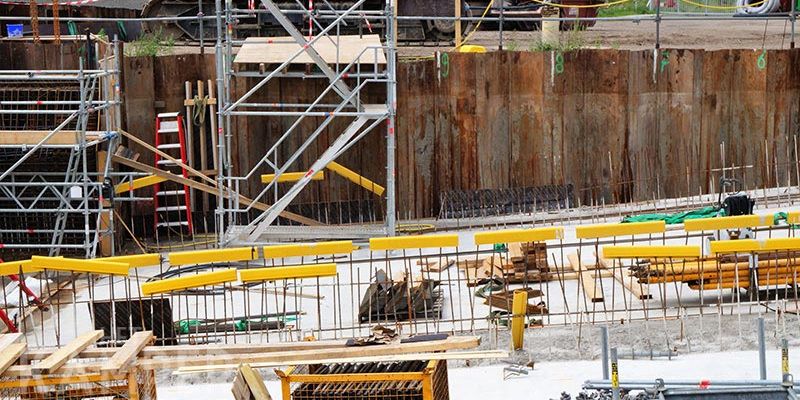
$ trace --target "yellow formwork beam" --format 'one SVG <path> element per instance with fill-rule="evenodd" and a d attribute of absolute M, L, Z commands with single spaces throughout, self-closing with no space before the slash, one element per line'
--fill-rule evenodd
<path fill-rule="evenodd" d="M 5 276 L 18 274 L 22 273 L 24 274 L 41 271 L 41 268 L 34 267 L 32 262 L 29 258 L 28 260 L 24 260 L 12 261 L 0 263 L 0 276 Z"/>
<path fill-rule="evenodd" d="M 308 172 L 285 172 L 279 176 L 276 183 L 292 182 L 296 182 L 300 180 L 308 174 Z M 261 177 L 261 183 L 270 183 L 275 181 L 276 174 L 262 174 Z M 324 179 L 324 171 L 319 171 L 311 177 L 311 180 L 319 181 Z"/>
<path fill-rule="evenodd" d="M 352 241 L 332 241 L 330 242 L 325 242 L 301 244 L 267 246 L 263 247 L 264 259 L 277 258 L 296 257 L 322 255 L 343 254 L 350 254 L 354 249 Z"/>
<path fill-rule="evenodd" d="M 532 242 L 539 242 L 549 240 L 563 239 L 565 230 L 561 227 L 546 227 L 544 228 L 520 229 L 501 230 L 495 231 L 479 232 L 474 235 L 474 240 L 476 245 L 492 244 L 499 243 Z"/>
<path fill-rule="evenodd" d="M 581 226 L 576 226 L 576 237 L 580 239 L 589 239 L 609 237 L 620 236 L 629 236 L 641 234 L 647 234 L 664 233 L 666 229 L 665 221 L 650 221 L 648 222 L 605 224 Z"/>
<path fill-rule="evenodd" d="M 141 284 L 140 288 L 143 296 L 165 293 L 193 288 L 208 286 L 212 286 L 237 280 L 237 270 L 234 268 L 215 271 L 180 277 L 148 282 Z"/>
<path fill-rule="evenodd" d="M 741 239 L 737 240 L 728 240 L 710 241 L 710 254 L 728 253 L 749 252 L 757 252 L 763 249 L 763 242 L 755 239 Z"/>
<path fill-rule="evenodd" d="M 787 212 L 787 223 L 792 224 L 799 224 L 800 222 L 800 212 L 797 211 Z"/>
<path fill-rule="evenodd" d="M 459 242 L 458 235 L 452 234 L 441 235 L 422 235 L 410 236 L 390 237 L 370 238 L 370 250 L 396 250 L 403 249 L 426 248 L 457 247 Z"/>
<path fill-rule="evenodd" d="M 120 262 L 105 261 L 101 259 L 73 259 L 58 257 L 33 256 L 31 259 L 33 267 L 43 269 L 84 273 L 89 273 L 115 275 L 123 275 L 127 276 L 129 271 L 129 264 Z"/>
<path fill-rule="evenodd" d="M 147 253 L 149 254 L 144 254 L 120 256 L 107 257 L 103 258 L 98 258 L 98 260 L 125 263 L 129 264 L 129 268 L 135 268 L 151 266 L 158 266 L 161 262 L 161 258 L 160 254 L 154 253 Z"/>
<path fill-rule="evenodd" d="M 603 256 L 606 258 L 697 258 L 701 256 L 701 250 L 700 246 L 683 245 L 671 246 L 656 246 L 645 245 L 641 246 L 603 246 Z"/>
<path fill-rule="evenodd" d="M 120 183 L 115 186 L 115 193 L 120 194 L 146 187 L 151 186 L 168 180 L 164 177 L 152 175 L 126 182 Z"/>
<path fill-rule="evenodd" d="M 684 230 L 688 232 L 693 231 L 709 231 L 727 229 L 734 229 L 767 226 L 773 225 L 774 218 L 773 215 L 743 215 L 741 216 L 720 217 L 710 218 L 690 219 L 684 220 Z"/>
<path fill-rule="evenodd" d="M 316 264 L 280 267 L 272 267 L 240 270 L 240 278 L 242 282 L 265 281 L 269 281 L 285 279 L 295 279 L 315 277 L 335 276 L 337 273 L 337 267 L 335 263 L 329 263 L 325 264 Z"/>
<path fill-rule="evenodd" d="M 765 240 L 763 244 L 763 250 L 767 251 L 786 250 L 800 250 L 800 237 L 791 237 L 789 238 L 773 238 Z"/>
<path fill-rule="evenodd" d="M 513 350 L 519 350 L 523 348 L 523 344 L 526 312 L 528 304 L 528 290 L 518 289 L 513 292 L 511 329 Z"/>
<path fill-rule="evenodd" d="M 256 259 L 257 251 L 255 247 L 242 247 L 240 248 L 215 249 L 205 250 L 180 252 L 168 253 L 170 265 L 201 264 L 219 262 L 247 261 Z"/>
<path fill-rule="evenodd" d="M 366 178 L 336 162 L 330 162 L 326 167 L 326 168 L 352 182 L 380 196 L 384 193 L 385 189 L 384 187 Z"/>

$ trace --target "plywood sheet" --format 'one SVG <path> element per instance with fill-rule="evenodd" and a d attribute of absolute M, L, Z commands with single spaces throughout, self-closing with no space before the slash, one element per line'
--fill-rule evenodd
<path fill-rule="evenodd" d="M 348 64 L 358 58 L 361 64 L 386 64 L 386 60 L 379 35 L 365 35 L 360 37 L 355 35 L 339 36 L 338 48 L 335 42 L 336 38 L 320 38 L 312 46 L 328 64 Z M 286 61 L 302 48 L 301 46 L 290 37 L 274 37 L 270 38 L 258 37 L 251 37 L 246 39 L 234 60 L 238 64 L 281 64 Z M 293 60 L 291 64 L 314 64 L 313 59 L 304 51 Z"/>

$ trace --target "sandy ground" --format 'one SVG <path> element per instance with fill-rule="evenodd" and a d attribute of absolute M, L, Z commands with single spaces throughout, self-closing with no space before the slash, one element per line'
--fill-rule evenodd
<path fill-rule="evenodd" d="M 660 43 L 662 48 L 680 48 L 713 50 L 733 48 L 754 49 L 789 49 L 792 39 L 790 22 L 781 20 L 759 21 L 740 19 L 729 20 L 699 21 L 662 21 L 660 28 Z M 561 41 L 580 48 L 607 48 L 637 50 L 650 50 L 655 47 L 656 33 L 656 24 L 651 21 L 634 22 L 628 21 L 598 21 L 596 25 L 584 31 L 561 32 Z M 503 33 L 504 50 L 533 51 L 541 40 L 541 31 L 507 31 Z M 491 50 L 499 47 L 500 36 L 498 31 L 478 31 L 469 44 L 481 45 Z M 403 57 L 432 55 L 436 50 L 447 51 L 453 47 L 402 47 L 398 53 Z"/>

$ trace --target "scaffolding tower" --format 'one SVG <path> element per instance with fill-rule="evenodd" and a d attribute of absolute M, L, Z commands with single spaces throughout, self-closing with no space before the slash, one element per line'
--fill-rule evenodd
<path fill-rule="evenodd" d="M 286 238 L 363 237 L 391 234 L 395 231 L 395 156 L 396 24 L 394 0 L 386 0 L 384 10 L 363 10 L 366 0 L 355 1 L 347 9 L 315 8 L 311 0 L 306 8 L 299 0 L 293 9 L 282 9 L 272 0 L 261 0 L 262 10 L 236 10 L 230 0 L 216 0 L 216 38 L 217 82 L 221 104 L 218 116 L 218 156 L 220 160 L 217 179 L 219 184 L 217 227 L 221 245 L 240 243 L 257 243 L 269 240 L 271 234 Z M 381 226 L 322 226 L 309 218 L 288 213 L 287 207 L 316 175 L 382 123 L 386 123 L 386 158 L 385 224 Z M 232 170 L 232 119 L 250 117 L 292 118 L 293 122 L 255 164 L 235 175 Z M 259 103 L 252 100 L 254 94 L 272 82 L 289 77 L 325 81 L 311 103 Z M 259 41 L 264 43 L 293 46 L 283 59 L 260 63 L 258 71 L 235 69 L 233 47 Z M 232 33 L 239 18 L 255 12 L 266 13 L 281 25 L 288 36 L 275 38 L 249 38 L 244 42 L 235 40 Z M 343 27 L 361 24 L 383 28 L 382 37 L 373 44 L 361 46 L 355 54 L 346 55 L 342 48 L 348 37 L 342 33 Z M 303 172 L 288 190 L 279 191 L 277 185 L 308 151 L 312 145 L 325 146 L 310 165 L 302 165 Z M 240 189 L 246 181 L 266 168 L 272 177 L 252 200 L 242 201 Z M 300 135 L 298 127 L 301 123 L 315 126 L 283 160 L 279 155 L 279 148 L 288 145 L 289 137 Z M 347 128 L 334 133 L 335 138 L 328 144 L 320 144 L 319 136 L 335 121 L 347 121 Z M 385 95 L 381 103 L 365 103 L 362 96 L 368 87 L 385 86 Z M 237 98 L 231 88 L 235 78 L 255 78 L 258 82 Z M 294 23 L 300 17 L 308 21 L 308 32 L 301 32 Z M 301 71 L 289 70 L 290 66 L 299 62 L 311 67 Z M 257 202 L 272 204 L 254 213 Z M 280 217 L 284 217 L 297 224 L 281 225 Z M 318 49 L 326 45 L 325 57 Z"/>
<path fill-rule="evenodd" d="M 50 256 L 67 255 L 93 258 L 96 254 L 113 252 L 113 210 L 109 201 L 110 171 L 110 157 L 117 142 L 120 123 L 120 107 L 118 43 L 93 36 L 86 43 L 85 57 L 80 58 L 78 69 L 64 70 L 0 70 L 0 258 L 10 260 L 41 253 L 45 248 Z"/>

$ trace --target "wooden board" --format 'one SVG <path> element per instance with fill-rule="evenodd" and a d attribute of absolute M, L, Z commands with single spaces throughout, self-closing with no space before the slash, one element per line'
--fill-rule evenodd
<path fill-rule="evenodd" d="M 40 362 L 31 367 L 32 374 L 50 374 L 55 372 L 76 355 L 96 342 L 104 334 L 102 330 L 96 330 L 84 334 L 78 337 Z"/>
<path fill-rule="evenodd" d="M 129 366 L 135 361 L 139 354 L 145 347 L 153 342 L 155 338 L 152 331 L 138 332 L 131 336 L 119 350 L 105 363 L 101 369 L 102 373 L 108 373 L 115 374 L 127 372 Z"/>
<path fill-rule="evenodd" d="M 623 287 L 633 294 L 637 299 L 644 300 L 651 299 L 652 297 L 647 286 L 638 282 L 637 278 L 627 275 L 623 267 L 613 265 L 612 263 L 603 258 L 599 258 L 599 263 L 605 268 L 611 271 L 615 279 L 621 283 Z"/>
<path fill-rule="evenodd" d="M 2 352 L 0 352 L 0 375 L 8 368 L 16 362 L 17 360 L 27 348 L 27 343 L 13 343 L 3 348 Z"/>
<path fill-rule="evenodd" d="M 23 340 L 24 336 L 22 333 L 5 333 L 0 335 L 0 352 L 5 351 L 5 348 L 11 345 L 19 342 Z"/>
<path fill-rule="evenodd" d="M 579 275 L 579 279 L 584 290 L 584 297 L 591 302 L 603 302 L 604 300 L 603 294 L 599 287 L 596 284 L 596 278 L 594 272 L 587 270 L 578 258 L 577 254 L 573 253 L 568 255 L 568 261 L 573 270 Z"/>
<path fill-rule="evenodd" d="M 239 367 L 233 389 L 232 389 L 234 396 L 237 400 L 273 400 L 269 393 L 260 374 L 248 364 L 244 364 Z"/>
<path fill-rule="evenodd" d="M 379 35 L 342 35 L 332 40 L 338 40 L 338 46 L 328 38 L 323 37 L 316 41 L 312 46 L 322 58 L 326 62 L 330 64 L 349 64 L 357 59 L 363 64 L 371 64 L 386 65 L 386 60 Z M 301 50 L 301 46 L 291 37 L 248 37 L 238 52 L 234 60 L 235 64 L 282 64 L 296 53 Z M 301 52 L 290 64 L 314 64 L 314 62 L 306 52 Z M 377 51 L 371 50 L 377 47 Z"/>
<path fill-rule="evenodd" d="M 52 131 L 14 131 L 0 130 L 0 145 L 35 145 L 47 136 Z M 50 138 L 44 145 L 72 145 L 76 144 L 76 131 L 59 131 Z M 87 141 L 92 141 L 97 140 L 100 136 L 99 132 L 87 132 L 86 137 Z"/>

